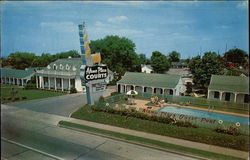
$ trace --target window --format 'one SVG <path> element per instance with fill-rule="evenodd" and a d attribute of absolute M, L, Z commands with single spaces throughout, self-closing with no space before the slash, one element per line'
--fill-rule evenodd
<path fill-rule="evenodd" d="M 154 93 L 156 93 L 156 88 L 154 88 Z"/>
<path fill-rule="evenodd" d="M 173 90 L 170 90 L 169 93 L 171 95 L 173 95 Z"/>
<path fill-rule="evenodd" d="M 217 91 L 215 92 L 214 93 L 214 98 L 219 98 L 219 92 Z"/>
<path fill-rule="evenodd" d="M 60 69 L 63 70 L 63 68 L 64 68 L 62 64 L 60 64 Z"/>
<path fill-rule="evenodd" d="M 67 63 L 66 65 L 66 70 L 69 70 L 70 68 L 70 67 Z"/>
<path fill-rule="evenodd" d="M 49 64 L 47 67 L 49 70 L 51 68 Z"/>
<path fill-rule="evenodd" d="M 250 95 L 245 94 L 244 97 L 244 103 L 249 103 Z"/>
<path fill-rule="evenodd" d="M 230 95 L 232 94 L 228 93 L 225 93 L 225 101 L 230 101 Z"/>
<path fill-rule="evenodd" d="M 144 87 L 144 92 L 147 92 L 147 87 Z"/>
<path fill-rule="evenodd" d="M 58 69 L 57 68 L 56 64 L 54 64 L 53 67 L 54 70 Z"/>

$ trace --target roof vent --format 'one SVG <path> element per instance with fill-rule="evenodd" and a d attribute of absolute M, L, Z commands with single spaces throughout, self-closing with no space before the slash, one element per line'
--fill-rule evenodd
<path fill-rule="evenodd" d="M 68 58 L 73 58 L 70 56 L 68 56 Z"/>

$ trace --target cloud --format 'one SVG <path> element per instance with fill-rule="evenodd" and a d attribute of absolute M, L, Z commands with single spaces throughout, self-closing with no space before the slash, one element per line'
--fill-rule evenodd
<path fill-rule="evenodd" d="M 149 32 L 144 31 L 131 28 L 127 27 L 115 26 L 117 25 L 111 24 L 106 24 L 105 27 L 99 26 L 95 24 L 93 27 L 91 25 L 88 29 L 89 35 L 92 35 L 92 39 L 95 39 L 102 38 L 108 35 L 115 35 L 122 36 L 130 38 L 143 38 L 151 36 L 154 36 L 154 34 Z"/>
<path fill-rule="evenodd" d="M 239 9 L 247 9 L 248 7 L 248 1 L 242 1 L 244 2 L 239 2 L 236 7 Z"/>
<path fill-rule="evenodd" d="M 117 17 L 112 17 L 108 18 L 108 20 L 106 21 L 113 23 L 120 23 L 121 22 L 129 20 L 128 19 L 128 17 L 124 16 L 115 16 Z"/>
<path fill-rule="evenodd" d="M 69 32 L 73 32 L 77 31 L 78 27 L 77 29 L 77 25 L 72 22 L 68 21 L 63 21 L 65 22 L 41 22 L 40 24 L 41 28 L 45 28 L 49 30 L 55 30 L 59 32 L 63 32 L 65 33 Z"/>
<path fill-rule="evenodd" d="M 100 21 L 96 21 L 95 24 L 95 26 L 100 27 L 105 27 L 106 25 Z"/>

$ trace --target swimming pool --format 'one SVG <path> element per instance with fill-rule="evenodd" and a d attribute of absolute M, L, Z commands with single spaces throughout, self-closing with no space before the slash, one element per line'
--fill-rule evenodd
<path fill-rule="evenodd" d="M 242 124 L 249 124 L 249 119 L 248 117 L 244 117 L 232 115 L 223 114 L 221 113 L 211 112 L 200 110 L 193 109 L 187 108 L 178 107 L 172 106 L 168 106 L 159 110 L 159 112 L 165 112 L 175 114 L 181 114 L 189 116 L 193 116 L 195 117 L 211 119 L 227 121 L 227 122 L 231 122 L 235 123 L 238 122 Z"/>

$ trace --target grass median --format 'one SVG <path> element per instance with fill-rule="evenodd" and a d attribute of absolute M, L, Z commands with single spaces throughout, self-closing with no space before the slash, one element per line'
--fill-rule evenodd
<path fill-rule="evenodd" d="M 105 124 L 136 130 L 156 134 L 160 135 L 173 137 L 203 143 L 240 150 L 244 151 L 248 151 L 249 147 L 249 137 L 245 135 L 234 136 L 226 134 L 218 133 L 210 129 L 202 128 L 196 128 L 180 127 L 168 124 L 161 123 L 152 121 L 139 119 L 134 117 L 121 116 L 121 115 L 93 111 L 89 105 L 86 105 L 78 110 L 72 114 L 72 118 L 76 118 Z"/>
<path fill-rule="evenodd" d="M 159 148 L 163 150 L 175 152 L 180 153 L 185 153 L 191 155 L 193 155 L 210 159 L 221 160 L 242 160 L 241 158 L 231 157 L 232 156 L 223 155 L 205 151 L 185 147 L 168 143 L 166 143 L 154 140 L 136 136 L 115 132 L 107 130 L 100 129 L 78 124 L 65 121 L 60 121 L 59 123 L 61 126 L 66 127 L 78 129 L 89 132 L 96 133 L 99 135 L 104 135 L 106 136 L 115 138 L 125 140 L 132 143 L 141 144 L 145 145 Z"/>

